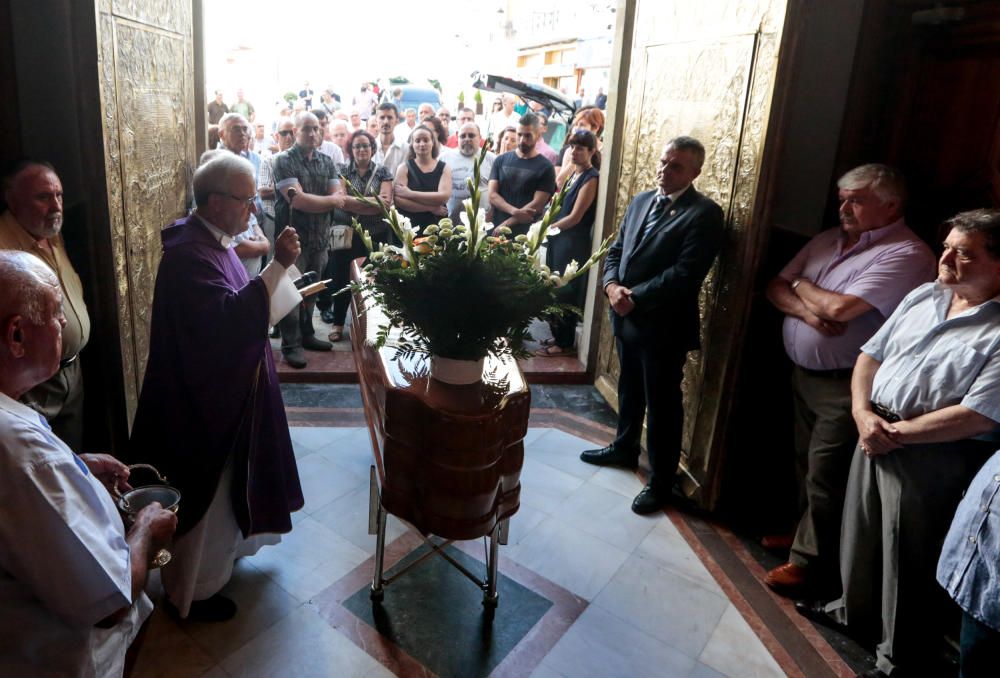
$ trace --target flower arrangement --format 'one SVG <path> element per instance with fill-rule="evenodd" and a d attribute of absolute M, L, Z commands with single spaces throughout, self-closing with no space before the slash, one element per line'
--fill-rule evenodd
<path fill-rule="evenodd" d="M 530 339 L 528 328 L 533 318 L 576 310 L 555 300 L 556 289 L 584 274 L 606 254 L 615 234 L 606 239 L 598 250 L 582 265 L 573 260 L 562 273 L 551 271 L 539 261 L 539 250 L 549 236 L 561 232 L 550 228 L 566 194 L 568 185 L 553 197 L 542 219 L 531 226 L 528 233 L 511 238 L 508 227 L 495 228 L 486 221 L 485 210 L 480 207 L 480 167 L 487 151 L 485 146 L 474 164 L 473 176 L 466 181 L 471 195 L 464 202 L 460 225 L 445 217 L 435 225 L 427 226 L 422 234 L 407 219 L 377 199 L 366 198 L 355 192 L 355 197 L 372 205 L 378 204 L 399 244 L 376 247 L 369 233 L 354 219 L 353 227 L 370 253 L 365 278 L 351 283 L 351 290 L 380 305 L 388 320 L 377 333 L 376 346 L 384 347 L 395 327 L 401 331 L 392 339 L 399 353 L 425 353 L 455 360 L 480 360 L 488 355 L 524 357 L 528 355 L 524 342 Z"/>

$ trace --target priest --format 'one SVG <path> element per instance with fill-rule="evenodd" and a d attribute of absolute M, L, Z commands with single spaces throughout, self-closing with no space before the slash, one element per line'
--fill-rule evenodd
<path fill-rule="evenodd" d="M 209 157 L 194 173 L 195 212 L 162 230 L 163 252 L 157 275 L 152 312 L 149 358 L 129 446 L 130 461 L 154 464 L 182 494 L 172 562 L 162 570 L 168 610 L 176 616 L 201 621 L 224 621 L 236 614 L 236 604 L 219 593 L 231 576 L 234 560 L 280 540 L 279 534 L 291 531 L 290 513 L 303 507 L 303 498 L 268 337 L 270 297 L 300 252 L 298 235 L 288 227 L 276 238 L 273 261 L 251 281 L 233 250 L 233 237 L 245 230 L 256 196 L 253 167 L 247 160 L 226 152 Z"/>

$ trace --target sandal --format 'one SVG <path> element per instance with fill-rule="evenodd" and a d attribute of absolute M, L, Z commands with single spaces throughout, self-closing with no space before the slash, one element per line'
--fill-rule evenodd
<path fill-rule="evenodd" d="M 539 357 L 557 357 L 573 355 L 577 353 L 571 348 L 563 348 L 553 344 L 553 345 L 545 347 L 534 352 L 534 356 Z"/>
<path fill-rule="evenodd" d="M 555 339 L 551 337 L 543 339 L 539 343 L 544 347 L 549 347 L 555 345 Z"/>
<path fill-rule="evenodd" d="M 343 329 L 335 329 L 329 333 L 328 338 L 329 342 L 338 342 L 343 340 Z"/>

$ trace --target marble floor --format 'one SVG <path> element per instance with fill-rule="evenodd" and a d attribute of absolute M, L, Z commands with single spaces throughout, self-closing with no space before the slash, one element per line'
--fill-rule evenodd
<path fill-rule="evenodd" d="M 497 667 L 491 675 L 577 676 L 779 676 L 787 674 L 690 544 L 676 515 L 636 516 L 628 508 L 642 481 L 632 472 L 586 466 L 576 456 L 593 443 L 557 428 L 533 427 L 526 438 L 521 508 L 511 521 L 509 545 L 501 548 L 500 567 L 551 599 L 562 599 L 527 637 L 532 649 Z M 370 576 L 375 540 L 367 531 L 368 473 L 371 455 L 366 428 L 292 427 L 292 436 L 306 499 L 305 509 L 295 515 L 295 529 L 278 545 L 239 561 L 226 592 L 241 609 L 234 620 L 219 625 L 176 623 L 158 607 L 147 630 L 134 672 L 134 676 L 376 676 L 424 673 L 373 648 L 346 613 L 330 614 L 331 591 L 353 578 L 350 590 Z M 398 520 L 390 519 L 388 537 L 396 543 L 415 539 Z M 468 637 L 451 637 L 442 642 L 477 644 L 481 638 L 470 630 Z"/>

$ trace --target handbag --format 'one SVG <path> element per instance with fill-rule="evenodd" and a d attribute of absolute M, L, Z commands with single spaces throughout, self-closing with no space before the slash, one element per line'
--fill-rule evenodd
<path fill-rule="evenodd" d="M 354 228 L 350 225 L 335 225 L 332 226 L 330 237 L 330 249 L 335 251 L 351 249 L 353 241 Z M 368 183 L 362 195 L 368 195 L 372 188 L 376 173 L 373 167 Z"/>
<path fill-rule="evenodd" d="M 335 251 L 340 250 L 346 250 L 351 248 L 353 240 L 353 234 L 354 230 L 352 226 L 348 225 L 333 225 L 330 234 L 330 249 Z"/>

